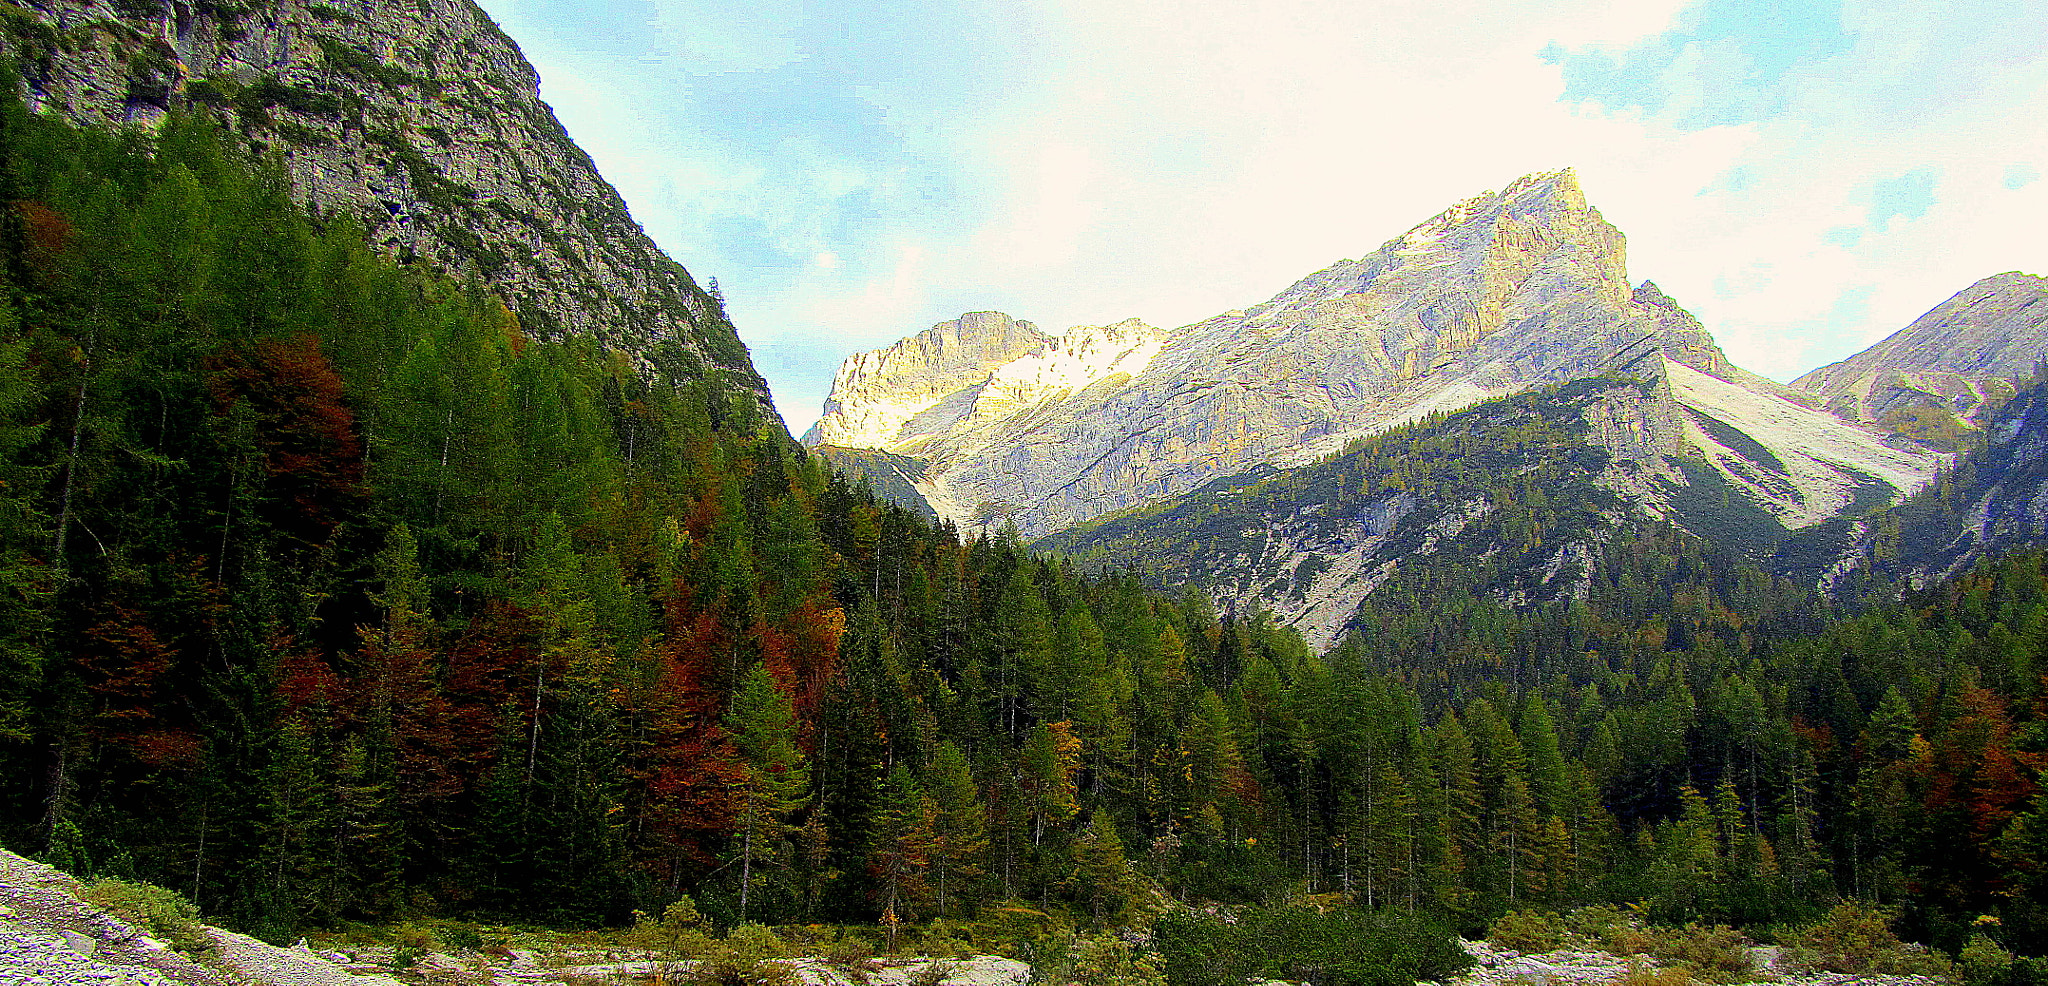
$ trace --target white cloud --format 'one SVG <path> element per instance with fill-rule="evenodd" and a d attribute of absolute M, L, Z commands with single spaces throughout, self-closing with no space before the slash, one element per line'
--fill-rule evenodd
<path fill-rule="evenodd" d="M 1539 56 L 1550 46 L 1623 50 L 1674 28 L 1700 0 L 1352 3 L 1318 0 L 1229 5 L 1183 0 L 1013 0 L 929 5 L 954 19 L 925 53 L 827 63 L 831 31 L 868 31 L 872 17 L 825 2 L 706 12 L 707 3 L 659 2 L 644 54 L 663 66 L 654 76 L 628 58 L 580 55 L 565 21 L 531 44 L 520 28 L 562 10 L 537 0 L 489 0 L 543 68 L 546 94 L 651 232 L 700 277 L 717 276 L 793 427 L 812 418 L 838 359 L 972 309 L 1000 308 L 1053 329 L 1136 316 L 1169 327 L 1255 302 L 1336 259 L 1364 254 L 1450 203 L 1536 170 L 1576 166 L 1590 198 L 1630 239 L 1632 275 L 1656 280 L 1707 323 L 1739 363 L 1781 378 L 1844 355 L 1900 326 L 1977 278 L 2012 268 L 2048 273 L 2039 231 L 2048 219 L 2048 183 L 2020 180 L 2048 166 L 2048 59 L 2018 40 L 2044 15 L 2012 0 L 1981 0 L 1974 15 L 1923 2 L 1849 0 L 1842 14 L 1850 51 L 1792 68 L 1749 123 L 1690 130 L 1671 125 L 1680 110 L 1726 95 L 1704 87 L 1668 93 L 1659 114 L 1564 104 L 1561 69 Z M 1925 168 L 1939 176 L 1925 214 L 1870 227 L 1872 184 Z M 839 86 L 709 118 L 695 109 L 774 83 Z M 770 142 L 756 123 L 840 105 L 874 119 L 824 116 Z"/>

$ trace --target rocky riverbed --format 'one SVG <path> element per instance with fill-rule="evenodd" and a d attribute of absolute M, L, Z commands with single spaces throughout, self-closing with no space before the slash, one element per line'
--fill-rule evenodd
<path fill-rule="evenodd" d="M 689 962 L 661 962 L 649 954 L 625 951 L 569 951 L 543 955 L 533 951 L 439 953 L 401 957 L 389 948 L 314 949 L 303 943 L 284 949 L 221 929 L 206 929 L 212 945 L 198 962 L 76 896 L 80 884 L 57 870 L 0 849 L 0 984 L 7 986 L 618 986 L 677 981 L 693 967 Z M 881 958 L 849 965 L 809 957 L 780 960 L 796 983 L 809 986 L 1027 986 L 1032 982 L 1032 968 L 1013 959 L 980 955 L 969 959 Z M 1564 950 L 1526 954 L 1471 941 L 1462 943 L 1476 964 L 1466 973 L 1438 986 L 1586 986 L 1617 981 L 1630 971 L 1632 959 L 1594 950 Z M 1801 986 L 1942 986 L 1927 977 L 1811 973 L 1784 967 L 1775 948 L 1751 948 L 1754 981 Z"/>
<path fill-rule="evenodd" d="M 1464 941 L 1463 946 L 1476 962 L 1471 970 L 1441 986 L 1576 986 L 1614 982 L 1630 970 L 1632 962 L 1648 962 L 1640 957 L 1628 958 L 1597 950 L 1567 949 L 1527 954 L 1492 946 L 1486 942 Z M 1794 969 L 1780 962 L 1779 949 L 1767 946 L 1749 948 L 1753 981 L 1788 986 L 1843 986 L 1852 982 L 1860 986 L 1946 986 L 1941 981 L 1927 977 L 1811 972 Z"/>

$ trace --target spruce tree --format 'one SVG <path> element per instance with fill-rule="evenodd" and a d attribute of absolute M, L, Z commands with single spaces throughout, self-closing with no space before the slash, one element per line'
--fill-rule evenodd
<path fill-rule="evenodd" d="M 724 722 L 740 762 L 740 775 L 734 785 L 735 842 L 740 868 L 739 920 L 746 921 L 757 866 L 777 865 L 787 857 L 791 827 L 788 816 L 807 800 L 807 762 L 797 744 L 797 725 L 790 701 L 775 684 L 764 666 L 757 663 L 746 671 Z"/>

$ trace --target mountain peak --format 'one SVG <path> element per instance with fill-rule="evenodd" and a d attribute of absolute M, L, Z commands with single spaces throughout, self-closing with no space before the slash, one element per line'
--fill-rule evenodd
<path fill-rule="evenodd" d="M 1502 194 L 1504 198 L 1515 198 L 1534 195 L 1575 197 L 1583 208 L 1584 194 L 1574 168 L 1567 167 L 1552 171 L 1530 173 L 1516 180 Z"/>
<path fill-rule="evenodd" d="M 1627 276 L 1623 235 L 1588 205 L 1573 170 L 1533 173 L 1452 205 L 1358 260 L 1344 260 L 1300 280 L 1267 301 L 1166 332 L 1127 322 L 1113 327 L 1079 327 L 984 377 L 960 374 L 942 394 L 937 375 L 919 376 L 908 390 L 883 385 L 872 353 L 848 361 L 811 443 L 858 419 L 866 437 L 828 440 L 917 455 L 930 466 L 919 486 L 942 513 L 961 521 L 994 504 L 1025 533 L 1039 533 L 1199 486 L 1212 478 L 1265 465 L 1288 466 L 1340 450 L 1351 440 L 1483 399 L 1635 365 L 1656 352 L 1712 375 L 1731 376 L 1724 357 L 1697 322 L 1651 284 L 1639 292 Z"/>
<path fill-rule="evenodd" d="M 910 421 L 952 395 L 987 382 L 1001 366 L 1046 347 L 1054 340 L 1031 323 L 996 311 L 978 311 L 938 324 L 890 346 L 857 354 L 842 363 L 820 418 L 802 437 L 806 446 L 833 445 L 855 448 L 892 449 L 899 446 Z"/>
<path fill-rule="evenodd" d="M 1811 371 L 1795 380 L 1793 386 L 1822 394 L 1830 410 L 1852 419 L 1879 423 L 1892 411 L 1940 402 L 1953 412 L 1973 419 L 2012 392 L 2012 381 L 2026 379 L 2048 355 L 2048 279 L 2014 271 L 1983 278 L 1954 295 L 1900 331 L 1848 359 Z"/>

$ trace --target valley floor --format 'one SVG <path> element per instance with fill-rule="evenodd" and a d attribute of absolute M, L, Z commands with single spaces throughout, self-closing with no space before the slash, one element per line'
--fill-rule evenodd
<path fill-rule="evenodd" d="M 78 898 L 79 882 L 52 868 L 0 850 L 0 982 L 25 986 L 528 986 L 635 986 L 686 981 L 696 963 L 661 961 L 656 952 L 622 949 L 465 949 L 413 953 L 389 946 L 360 946 L 336 943 L 279 948 L 217 928 L 201 927 L 212 943 L 198 962 L 117 917 Z M 1024 986 L 1039 981 L 1030 966 L 1014 959 L 991 956 L 958 958 L 833 956 L 774 959 L 762 973 L 790 986 Z M 1481 941 L 1464 941 L 1474 967 L 1447 983 L 1418 986 L 1687 986 L 1687 971 L 1588 948 L 1525 953 Z M 1786 986 L 1936 986 L 1941 981 L 1927 977 L 1803 972 L 1781 966 L 1777 947 L 1749 947 L 1750 971 L 1716 977 L 1719 982 L 1777 983 Z M 1155 975 L 1113 979 L 1117 986 L 1144 986 L 1164 982 Z"/>

